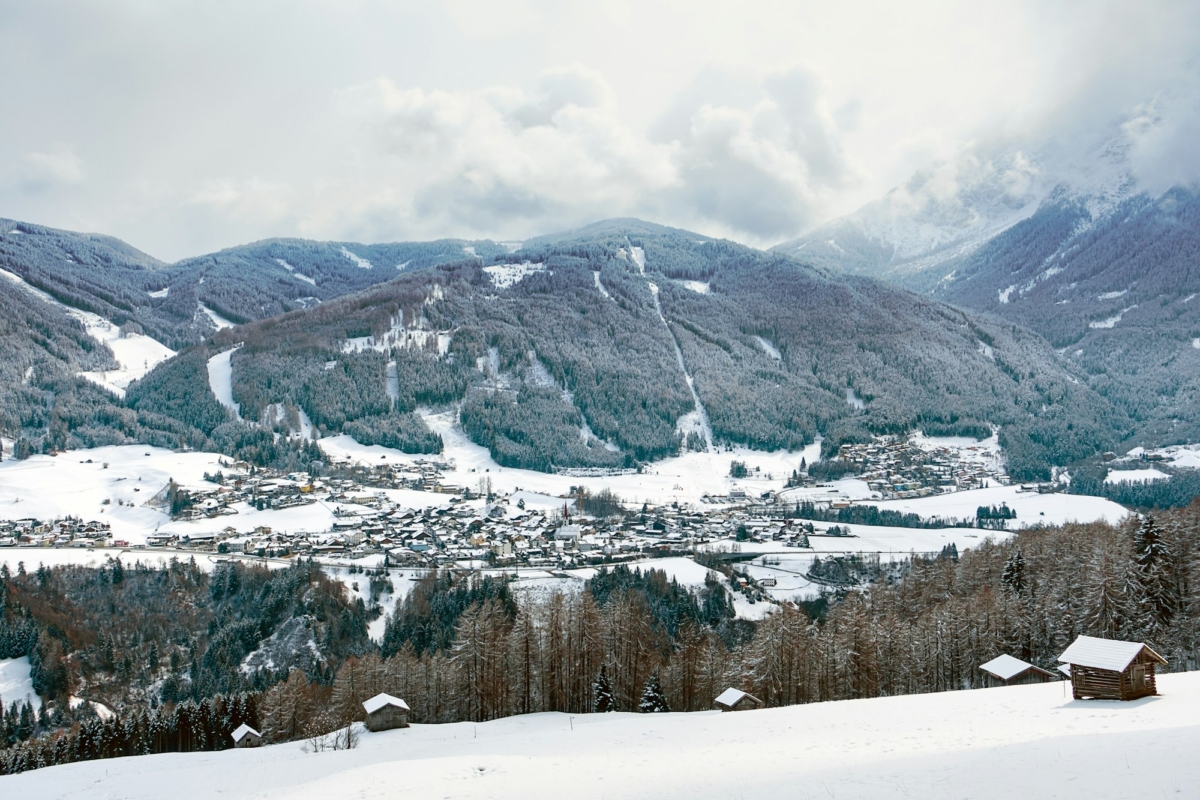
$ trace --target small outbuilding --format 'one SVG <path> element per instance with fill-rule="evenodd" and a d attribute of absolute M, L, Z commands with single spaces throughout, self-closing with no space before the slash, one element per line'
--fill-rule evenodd
<path fill-rule="evenodd" d="M 363 706 L 366 712 L 365 725 L 369 731 L 375 732 L 408 727 L 408 716 L 410 709 L 403 699 L 397 698 L 385 693 L 381 693 L 364 702 Z"/>
<path fill-rule="evenodd" d="M 252 748 L 260 746 L 261 742 L 261 734 L 247 724 L 243 724 L 231 733 L 235 748 Z"/>
<path fill-rule="evenodd" d="M 1168 664 L 1165 659 L 1143 643 L 1080 636 L 1057 659 L 1069 666 L 1074 698 L 1132 700 L 1157 694 L 1155 680 L 1156 666 Z"/>
<path fill-rule="evenodd" d="M 733 688 L 728 688 L 715 699 L 715 706 L 723 712 L 751 710 L 760 708 L 765 704 L 760 699 L 746 692 Z"/>
<path fill-rule="evenodd" d="M 1007 654 L 1003 654 L 979 666 L 985 675 L 985 682 L 988 687 L 1030 684 L 1047 682 L 1058 679 L 1055 674 Z"/>

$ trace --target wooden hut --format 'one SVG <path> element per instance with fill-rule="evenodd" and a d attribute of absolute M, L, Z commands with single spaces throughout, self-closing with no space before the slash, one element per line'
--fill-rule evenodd
<path fill-rule="evenodd" d="M 765 704 L 761 700 L 743 691 L 733 688 L 728 688 L 715 699 L 715 706 L 723 712 L 751 710 L 760 708 Z"/>
<path fill-rule="evenodd" d="M 1155 680 L 1156 665 L 1168 663 L 1165 659 L 1143 643 L 1109 640 L 1080 635 L 1057 659 L 1069 666 L 1074 698 L 1130 700 L 1157 694 Z"/>
<path fill-rule="evenodd" d="M 1058 678 L 1055 674 L 1007 654 L 1003 654 L 981 665 L 980 669 L 984 672 L 986 685 L 990 687 L 1049 682 Z"/>
<path fill-rule="evenodd" d="M 410 709 L 404 700 L 397 698 L 385 693 L 381 693 L 364 702 L 363 706 L 366 712 L 365 726 L 368 730 L 375 732 L 398 728 L 408 727 L 407 717 Z"/>
<path fill-rule="evenodd" d="M 260 746 L 261 742 L 261 734 L 257 731 L 246 724 L 241 724 L 231 735 L 235 748 L 252 748 Z"/>

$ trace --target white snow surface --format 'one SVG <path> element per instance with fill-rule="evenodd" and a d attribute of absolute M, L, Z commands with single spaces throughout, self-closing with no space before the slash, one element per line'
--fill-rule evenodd
<path fill-rule="evenodd" d="M 1136 304 L 1123 309 L 1115 315 L 1100 321 L 1089 322 L 1089 328 L 1094 329 L 1112 329 L 1120 322 L 1126 313 L 1137 307 Z"/>
<path fill-rule="evenodd" d="M 370 261 L 357 255 L 349 250 L 345 246 L 341 246 L 341 255 L 350 260 L 358 267 L 364 269 L 372 269 L 372 265 Z"/>
<path fill-rule="evenodd" d="M 200 311 L 207 316 L 218 330 L 235 326 L 236 324 L 202 303 L 199 306 Z"/>
<path fill-rule="evenodd" d="M 1152 456 L 1159 456 L 1172 466 L 1177 468 L 1200 469 L 1200 444 L 1192 443 L 1193 444 L 1175 445 L 1156 449 L 1146 450 L 1140 447 L 1130 450 L 1128 454 L 1119 460 L 1127 462 L 1140 459 L 1143 455 Z"/>
<path fill-rule="evenodd" d="M 16 659 L 0 659 L 0 698 L 6 710 L 15 702 L 24 703 L 27 699 L 36 711 L 41 705 L 41 700 L 34 690 L 31 678 L 31 665 L 28 657 L 24 656 Z"/>
<path fill-rule="evenodd" d="M 498 264 L 482 268 L 490 277 L 496 289 L 502 290 L 514 285 L 530 275 L 545 271 L 544 265 L 530 262 L 523 262 L 519 264 Z M 596 281 L 598 285 L 598 275 Z"/>
<path fill-rule="evenodd" d="M 602 284 L 599 271 L 594 271 L 593 276 L 595 285 L 601 295 L 607 299 L 611 299 L 611 296 L 607 290 Z"/>
<path fill-rule="evenodd" d="M 1198 773 L 1194 756 L 1200 745 L 1200 672 L 1159 676 L 1160 696 L 1129 703 L 1071 700 L 1065 682 L 825 703 L 732 713 L 582 714 L 541 713 L 479 723 L 420 725 L 379 733 L 364 733 L 356 750 L 304 753 L 303 742 L 209 753 L 167 754 L 83 762 L 0 777 L 3 795 L 25 799 L 81 797 L 161 798 L 165 786 L 176 800 L 213 797 L 303 800 L 310 798 L 520 798 L 524 800 L 559 800 L 565 791 L 579 800 L 773 797 L 884 799 L 953 797 L 986 800 L 1025 797 L 1100 800 L 1196 796 Z"/>
<path fill-rule="evenodd" d="M 708 282 L 704 282 L 692 280 L 679 280 L 678 283 L 685 288 L 695 293 L 705 295 L 710 293 L 710 285 Z"/>
<path fill-rule="evenodd" d="M 1016 520 L 1009 523 L 1012 528 L 1042 524 L 1053 525 L 1075 522 L 1105 521 L 1114 524 L 1121 522 L 1129 513 L 1124 507 L 1110 500 L 1088 495 L 1074 495 L 1063 493 L 1040 494 L 1032 491 L 1023 491 L 1016 484 L 912 499 L 870 502 L 874 505 L 903 512 L 917 513 L 925 517 L 962 518 L 974 518 L 978 507 L 1006 504 L 1018 514 Z"/>
<path fill-rule="evenodd" d="M 763 337 L 757 335 L 753 337 L 759 346 L 767 355 L 776 360 L 781 360 L 781 352 L 770 342 Z"/>
<path fill-rule="evenodd" d="M 237 347 L 224 351 L 210 358 L 207 363 L 210 387 L 217 400 L 232 412 L 240 420 L 240 406 L 232 397 L 232 373 L 231 358 Z"/>
<path fill-rule="evenodd" d="M 1153 468 L 1125 470 L 1110 470 L 1103 481 L 1108 484 L 1129 483 L 1170 479 L 1169 475 Z"/>

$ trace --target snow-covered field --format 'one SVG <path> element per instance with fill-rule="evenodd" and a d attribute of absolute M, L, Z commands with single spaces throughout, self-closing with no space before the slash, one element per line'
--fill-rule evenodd
<path fill-rule="evenodd" d="M 1006 504 L 1017 513 L 1017 520 L 1008 522 L 1010 527 L 1031 526 L 1041 524 L 1052 525 L 1073 522 L 1107 521 L 1115 524 L 1124 519 L 1129 513 L 1124 507 L 1112 501 L 1095 496 L 1060 493 L 1041 494 L 1030 491 L 1022 491 L 1017 484 L 906 500 L 879 501 L 870 504 L 903 512 L 917 513 L 924 517 L 959 518 L 974 518 L 978 507 Z"/>
<path fill-rule="evenodd" d="M 25 799 L 94 797 L 159 798 L 168 790 L 178 800 L 213 797 L 282 798 L 553 798 L 857 798 L 861 800 L 916 798 L 1077 798 L 1091 800 L 1200 796 L 1200 769 L 1194 755 L 1200 748 L 1200 672 L 1160 676 L 1161 696 L 1128 703 L 1071 700 L 1061 683 L 826 703 L 735 713 L 565 715 L 550 713 L 514 717 L 490 722 L 425 725 L 363 736 L 356 750 L 304 753 L 300 742 L 247 750 L 134 757 L 61 766 L 0 778 L 0 793 Z"/>
<path fill-rule="evenodd" d="M 1110 470 L 1106 476 L 1104 482 L 1109 484 L 1164 480 L 1169 479 L 1169 475 L 1153 468 L 1124 470 Z"/>
<path fill-rule="evenodd" d="M 34 690 L 30 674 L 31 667 L 29 657 L 24 657 L 13 659 L 0 659 L 0 701 L 6 709 L 16 702 L 23 703 L 27 700 L 31 702 L 35 710 L 41 707 L 41 700 Z"/>

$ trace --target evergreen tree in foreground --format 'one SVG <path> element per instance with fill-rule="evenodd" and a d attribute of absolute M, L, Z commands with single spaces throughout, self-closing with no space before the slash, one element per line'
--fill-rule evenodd
<path fill-rule="evenodd" d="M 658 677 L 655 673 L 649 678 L 643 691 L 638 710 L 642 713 L 669 712 L 670 709 L 659 681 Z"/>
<path fill-rule="evenodd" d="M 593 710 L 597 713 L 604 713 L 616 711 L 616 702 L 605 666 L 602 665 L 593 685 Z"/>

